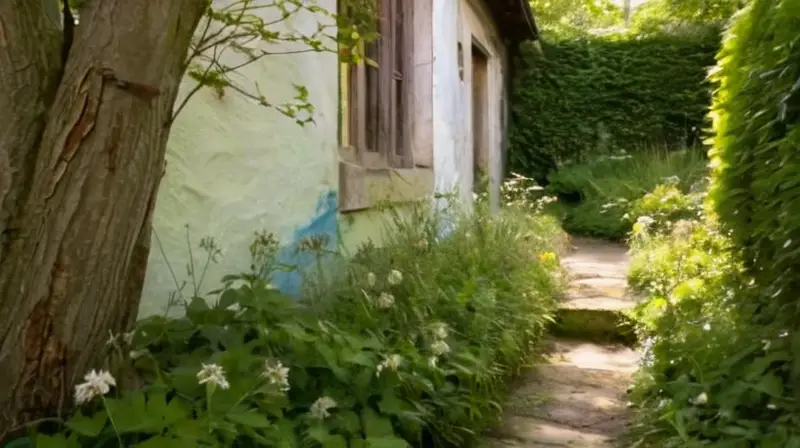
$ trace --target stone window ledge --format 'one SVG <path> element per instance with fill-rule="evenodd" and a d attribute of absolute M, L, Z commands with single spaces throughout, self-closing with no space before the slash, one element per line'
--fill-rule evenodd
<path fill-rule="evenodd" d="M 408 168 L 368 168 L 341 159 L 339 163 L 339 212 L 344 213 L 370 209 L 383 202 L 400 203 L 422 199 L 432 194 L 434 182 L 433 169 L 424 167 Z"/>

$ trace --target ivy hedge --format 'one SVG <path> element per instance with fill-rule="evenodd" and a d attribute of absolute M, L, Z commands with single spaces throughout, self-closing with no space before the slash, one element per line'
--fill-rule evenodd
<path fill-rule="evenodd" d="M 780 2 L 762 0 L 754 1 L 728 31 L 719 57 L 720 66 L 714 77 L 720 84 L 713 107 L 715 138 L 711 153 L 714 181 L 711 197 L 726 229 L 730 231 L 735 244 L 743 250 L 743 255 L 759 284 L 770 289 L 763 303 L 773 311 L 764 317 L 770 322 L 773 316 L 798 316 L 796 292 L 800 285 L 800 224 L 800 93 L 800 0 Z M 800 352 L 800 338 L 796 349 Z"/>
<path fill-rule="evenodd" d="M 685 147 L 699 142 L 710 103 L 711 88 L 707 80 L 707 72 L 719 47 L 719 35 L 711 33 L 700 33 L 691 36 L 611 37 L 594 37 L 555 43 L 542 42 L 541 47 L 529 46 L 522 51 L 522 64 L 514 80 L 514 98 L 512 102 L 509 165 L 511 171 L 536 178 L 538 182 L 547 183 L 547 174 L 565 161 L 579 161 L 588 156 L 620 149 L 629 151 L 649 146 Z"/>

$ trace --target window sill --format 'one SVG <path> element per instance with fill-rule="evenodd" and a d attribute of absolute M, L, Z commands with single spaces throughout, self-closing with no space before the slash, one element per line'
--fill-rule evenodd
<path fill-rule="evenodd" d="M 339 212 L 344 213 L 354 212 L 372 208 L 381 203 L 399 203 L 408 202 L 424 198 L 433 192 L 434 176 L 432 168 L 366 168 L 356 164 L 345 161 L 339 161 Z"/>

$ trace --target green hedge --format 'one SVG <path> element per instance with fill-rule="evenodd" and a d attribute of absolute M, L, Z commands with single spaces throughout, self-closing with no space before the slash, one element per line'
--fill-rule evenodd
<path fill-rule="evenodd" d="M 514 81 L 514 98 L 512 104 L 509 167 L 512 171 L 533 177 L 544 183 L 548 173 L 565 160 L 581 160 L 587 155 L 596 155 L 611 149 L 633 150 L 655 144 L 679 147 L 691 146 L 699 141 L 710 102 L 711 89 L 706 81 L 708 68 L 714 64 L 714 56 L 719 47 L 719 36 L 702 34 L 688 37 L 660 36 L 643 39 L 627 38 L 596 38 L 552 44 L 544 43 L 540 51 L 533 47 L 524 49 L 522 65 Z"/>
<path fill-rule="evenodd" d="M 800 99 L 800 17 L 800 0 L 781 1 L 757 0 L 739 17 L 728 31 L 719 57 L 720 68 L 715 77 L 720 84 L 713 106 L 715 138 L 711 153 L 715 179 L 712 198 L 725 228 L 730 230 L 735 243 L 744 250 L 744 257 L 761 286 L 774 288 L 766 301 L 772 306 L 789 306 L 796 317 L 796 293 L 800 284 L 800 224 Z"/>

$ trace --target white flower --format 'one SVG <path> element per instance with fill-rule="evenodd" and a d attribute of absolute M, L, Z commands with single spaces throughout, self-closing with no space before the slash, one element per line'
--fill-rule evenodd
<path fill-rule="evenodd" d="M 393 371 L 397 370 L 402 361 L 402 357 L 396 354 L 389 356 L 384 358 L 384 359 L 377 367 L 376 376 L 380 376 L 381 372 L 387 368 Z"/>
<path fill-rule="evenodd" d="M 438 360 L 439 359 L 435 356 L 428 358 L 428 363 L 429 367 L 433 369 L 437 368 Z"/>
<path fill-rule="evenodd" d="M 655 221 L 652 217 L 648 216 L 639 216 L 641 217 L 637 218 L 637 223 L 647 226 L 655 222 Z"/>
<path fill-rule="evenodd" d="M 393 295 L 389 293 L 383 292 L 379 297 L 377 303 L 379 308 L 386 309 L 390 308 L 395 304 L 395 299 Z"/>
<path fill-rule="evenodd" d="M 706 392 L 701 392 L 698 396 L 694 398 L 693 403 L 697 405 L 703 405 L 707 403 L 708 399 Z"/>
<path fill-rule="evenodd" d="M 203 363 L 201 369 L 197 374 L 199 384 L 206 384 L 206 383 L 218 386 L 223 389 L 228 389 L 230 386 L 225 376 L 224 370 L 221 366 L 214 364 L 210 364 L 208 365 Z"/>
<path fill-rule="evenodd" d="M 433 335 L 436 339 L 441 340 L 448 338 L 448 329 L 446 324 L 442 323 L 438 323 L 433 327 L 432 331 Z"/>
<path fill-rule="evenodd" d="M 387 279 L 390 285 L 397 285 L 402 282 L 403 278 L 403 276 L 401 272 L 397 270 L 392 270 L 389 275 Z"/>
<path fill-rule="evenodd" d="M 96 397 L 105 395 L 109 392 L 111 386 L 116 387 L 116 381 L 107 370 L 98 372 L 93 369 L 88 373 L 84 377 L 85 382 L 75 386 L 75 400 L 77 405 L 81 405 L 89 402 Z"/>
<path fill-rule="evenodd" d="M 264 366 L 264 370 L 261 376 L 267 379 L 270 384 L 278 385 L 281 391 L 287 392 L 290 388 L 289 382 L 288 380 L 289 368 L 283 366 L 280 361 L 274 361 L 266 360 Z"/>
<path fill-rule="evenodd" d="M 430 345 L 431 350 L 436 356 L 440 356 L 446 354 L 450 352 L 450 347 L 444 340 L 439 340 Z"/>
<path fill-rule="evenodd" d="M 326 418 L 330 416 L 329 410 L 336 407 L 337 403 L 331 398 L 326 396 L 324 396 L 317 399 L 312 405 L 310 409 L 310 412 L 313 417 L 321 420 Z"/>
<path fill-rule="evenodd" d="M 367 282 L 370 287 L 374 287 L 376 283 L 376 277 L 374 273 L 370 272 L 367 275 Z"/>

